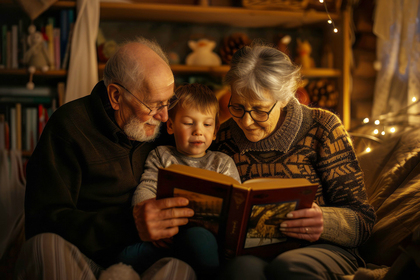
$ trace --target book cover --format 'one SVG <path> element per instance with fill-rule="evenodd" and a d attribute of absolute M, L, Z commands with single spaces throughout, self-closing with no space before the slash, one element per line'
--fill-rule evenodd
<path fill-rule="evenodd" d="M 188 226 L 203 226 L 215 234 L 224 257 L 228 259 L 238 255 L 250 254 L 265 258 L 271 258 L 284 251 L 299 247 L 300 241 L 285 236 L 280 230 L 280 225 L 286 218 L 287 213 L 299 209 L 311 207 L 318 185 L 304 179 L 265 178 L 249 180 L 241 184 L 231 177 L 211 171 L 182 165 L 172 165 L 167 168 L 160 168 L 158 174 L 157 199 L 178 196 L 186 197 L 190 202 L 189 206 L 194 210 L 195 214 L 190 220 Z"/>
<path fill-rule="evenodd" d="M 67 45 L 69 29 L 68 14 L 68 10 L 66 9 L 61 9 L 60 12 L 60 56 L 61 60 L 62 60 L 64 58 L 66 46 Z M 61 61 L 60 60 L 60 69 L 63 62 Z"/>
<path fill-rule="evenodd" d="M 53 28 L 53 34 L 54 52 L 54 57 L 55 69 L 58 70 L 60 69 L 61 65 L 61 58 L 60 39 L 60 34 L 61 30 L 58 28 Z"/>
<path fill-rule="evenodd" d="M 18 25 L 12 25 L 11 28 L 11 39 L 12 43 L 11 50 L 11 67 L 15 69 L 19 68 L 18 67 L 18 35 Z"/>
<path fill-rule="evenodd" d="M 50 60 L 50 68 L 51 70 L 55 70 L 55 64 L 54 45 L 54 37 L 53 33 L 54 23 L 54 19 L 52 18 L 48 18 L 48 23 L 45 27 L 45 32 L 47 36 L 48 40 L 47 41 L 49 58 Z"/>
<path fill-rule="evenodd" d="M 63 56 L 61 68 L 63 69 L 67 69 L 69 64 L 70 54 L 72 41 L 74 25 L 74 12 L 71 8 L 69 11 L 68 9 L 68 34 L 67 43 L 65 47 L 65 49 L 64 56 Z"/>
<path fill-rule="evenodd" d="M 5 25 L 2 25 L 1 44 L 2 44 L 1 49 L 2 49 L 1 58 L 1 64 L 2 68 L 6 68 L 7 66 L 7 25 L 3 24 Z"/>

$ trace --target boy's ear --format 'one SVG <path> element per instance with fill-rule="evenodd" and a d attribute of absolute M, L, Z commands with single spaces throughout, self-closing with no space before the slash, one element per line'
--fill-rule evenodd
<path fill-rule="evenodd" d="M 173 127 L 173 123 L 171 119 L 172 118 L 168 118 L 167 123 L 166 121 L 167 129 L 168 134 L 174 134 Z"/>
<path fill-rule="evenodd" d="M 216 140 L 217 134 L 220 127 L 220 125 L 218 121 L 217 121 L 214 132 L 213 139 L 214 140 Z"/>
<path fill-rule="evenodd" d="M 108 95 L 110 102 L 111 105 L 114 110 L 119 110 L 120 108 L 120 104 L 122 101 L 122 93 L 118 87 L 113 84 L 109 84 L 107 88 Z"/>

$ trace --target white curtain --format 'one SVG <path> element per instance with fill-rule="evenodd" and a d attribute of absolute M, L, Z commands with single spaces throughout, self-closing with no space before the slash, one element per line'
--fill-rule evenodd
<path fill-rule="evenodd" d="M 72 37 L 70 61 L 67 79 L 65 103 L 90 94 L 91 91 L 98 81 L 98 69 L 96 49 L 96 42 L 99 25 L 100 5 L 99 0 L 77 0 L 77 16 Z"/>
<path fill-rule="evenodd" d="M 374 18 L 374 24 L 373 31 L 377 37 L 377 59 L 380 63 L 381 67 L 378 73 L 375 88 L 372 115 L 374 117 L 391 112 L 396 112 L 404 108 L 413 103 L 413 98 L 420 100 L 420 0 L 377 0 Z M 419 103 L 409 108 L 408 113 L 415 114 L 420 112 L 420 105 Z M 406 120 L 412 122 L 419 122 L 419 118 L 411 117 Z"/>

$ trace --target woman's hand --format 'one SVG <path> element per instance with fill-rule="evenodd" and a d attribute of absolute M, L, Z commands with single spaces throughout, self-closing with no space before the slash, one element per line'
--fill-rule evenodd
<path fill-rule="evenodd" d="M 164 241 L 160 241 L 171 237 L 178 233 L 179 227 L 188 223 L 188 218 L 194 216 L 194 212 L 191 208 L 186 208 L 189 202 L 186 198 L 177 197 L 158 200 L 154 199 L 150 199 L 137 204 L 133 209 L 133 215 L 135 223 L 139 236 L 142 241 L 148 241 L 155 242 L 157 246 L 164 247 Z"/>
<path fill-rule="evenodd" d="M 290 237 L 307 240 L 311 242 L 318 241 L 323 231 L 323 216 L 321 208 L 315 203 L 313 203 L 311 208 L 297 210 L 291 212 L 286 215 L 288 219 L 281 223 L 280 228 L 281 232 Z"/>

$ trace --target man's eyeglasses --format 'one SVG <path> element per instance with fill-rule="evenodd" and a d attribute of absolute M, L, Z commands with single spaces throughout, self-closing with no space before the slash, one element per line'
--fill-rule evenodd
<path fill-rule="evenodd" d="M 120 84 L 118 83 L 114 83 L 122 88 L 127 92 L 132 95 L 135 99 L 145 106 L 149 111 L 148 115 L 152 115 L 152 111 L 154 115 L 160 112 L 161 112 L 166 106 L 168 111 L 169 110 L 173 108 L 175 106 L 179 99 L 178 98 L 175 94 L 167 101 L 167 104 L 156 107 L 152 107 L 148 105 L 142 101 L 132 93 L 126 88 Z"/>
<path fill-rule="evenodd" d="M 244 113 L 249 113 L 251 118 L 256 122 L 264 122 L 268 120 L 270 114 L 274 108 L 277 103 L 277 100 L 275 103 L 269 111 L 253 110 L 245 110 L 245 108 L 241 105 L 232 105 L 230 104 L 231 100 L 229 100 L 229 104 L 228 107 L 229 111 L 233 117 L 237 118 L 241 118 L 246 114 Z"/>

